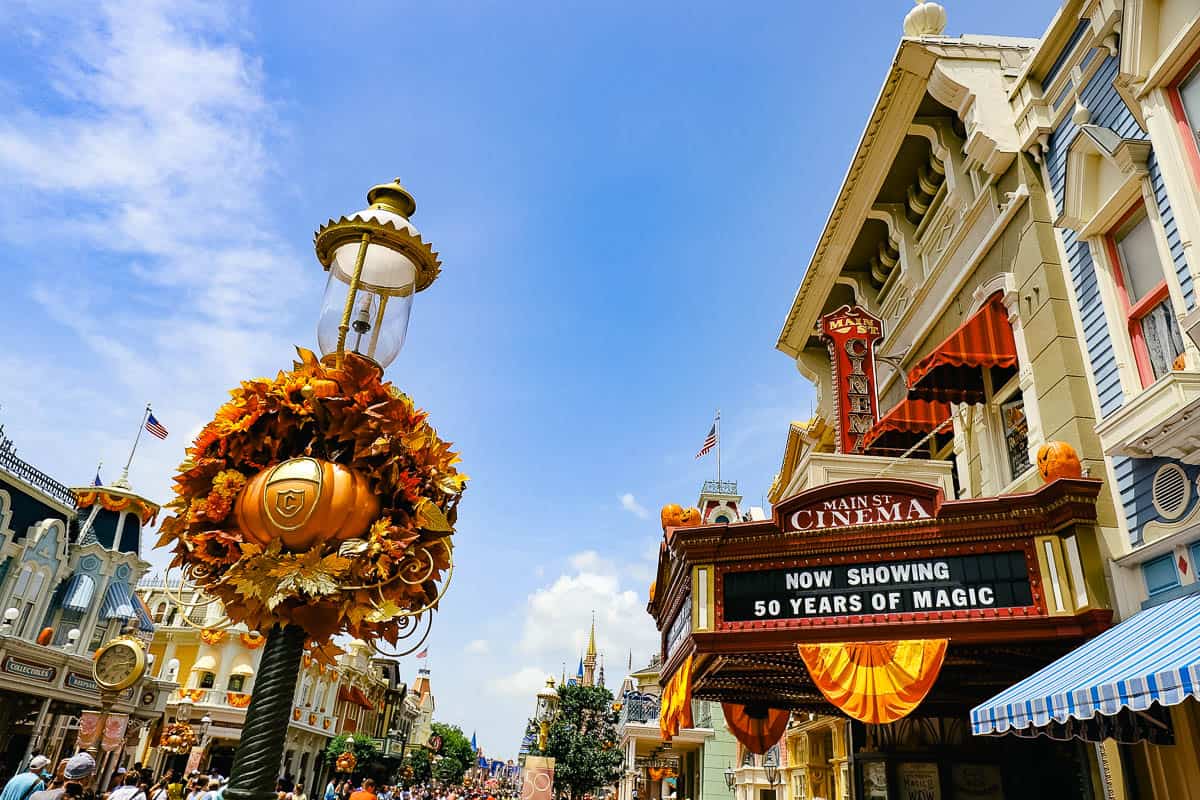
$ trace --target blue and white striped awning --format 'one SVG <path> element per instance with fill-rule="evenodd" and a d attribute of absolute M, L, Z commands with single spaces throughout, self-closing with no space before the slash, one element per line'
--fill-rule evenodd
<path fill-rule="evenodd" d="M 153 634 L 155 630 L 155 626 L 149 609 L 144 601 L 140 596 L 134 595 L 135 605 L 135 610 L 137 617 L 139 630 L 148 633 Z"/>
<path fill-rule="evenodd" d="M 96 581 L 90 574 L 76 573 L 68 581 L 63 591 L 61 607 L 66 610 L 83 613 L 89 610 L 92 606 L 96 591 Z"/>
<path fill-rule="evenodd" d="M 103 601 L 100 615 L 103 620 L 119 619 L 130 620 L 137 616 L 136 608 L 137 604 L 129 584 L 122 580 L 115 580 L 108 585 Z"/>
<path fill-rule="evenodd" d="M 1073 720 L 1089 720 L 1097 714 L 1111 716 L 1124 710 L 1145 711 L 1155 702 L 1162 706 L 1176 705 L 1189 697 L 1200 699 L 1200 594 L 1191 594 L 1142 611 L 970 711 L 974 735 L 999 734 Z"/>

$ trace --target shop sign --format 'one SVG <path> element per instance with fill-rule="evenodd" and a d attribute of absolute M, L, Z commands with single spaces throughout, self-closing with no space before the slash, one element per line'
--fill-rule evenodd
<path fill-rule="evenodd" d="M 910 522 L 932 519 L 935 511 L 932 499 L 897 494 L 877 493 L 865 493 L 844 496 L 820 501 L 787 514 L 783 520 L 783 530 L 788 531 L 818 531 L 831 528 L 899 522 Z"/>
<path fill-rule="evenodd" d="M 691 631 L 691 600 L 690 595 L 685 597 L 680 609 L 668 628 L 665 657 L 669 659 L 686 639 Z"/>
<path fill-rule="evenodd" d="M 1032 605 L 1032 594 L 1024 552 L 953 555 L 919 559 L 729 572 L 723 574 L 723 620 L 727 622 L 804 619 L 829 617 L 1026 607 Z"/>
<path fill-rule="evenodd" d="M 26 661 L 13 656 L 7 656 L 0 665 L 0 669 L 7 673 L 31 680 L 48 683 L 53 682 L 57 674 L 57 667 Z"/>
<path fill-rule="evenodd" d="M 897 765 L 897 773 L 899 788 L 898 793 L 900 800 L 941 800 L 938 764 L 934 763 L 903 762 Z"/>
<path fill-rule="evenodd" d="M 71 671 L 67 673 L 64 683 L 66 687 L 78 690 L 94 693 L 98 693 L 98 689 L 97 685 L 93 679 L 80 673 Z"/>
<path fill-rule="evenodd" d="M 853 307 L 844 306 L 820 318 L 820 333 L 830 352 L 835 402 L 835 424 L 837 435 L 837 453 L 861 453 L 864 448 L 866 435 L 878 419 L 874 357 L 874 345 L 883 335 L 882 320 L 857 305 Z"/>

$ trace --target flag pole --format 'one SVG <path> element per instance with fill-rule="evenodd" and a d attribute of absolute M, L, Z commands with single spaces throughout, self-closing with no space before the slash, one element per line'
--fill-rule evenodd
<path fill-rule="evenodd" d="M 717 483 L 720 484 L 721 478 L 721 447 L 720 424 L 720 412 L 718 407 L 716 417 L 717 438 L 716 447 Z"/>
<path fill-rule="evenodd" d="M 151 406 L 148 402 L 143 412 L 143 417 L 139 425 L 129 457 L 120 477 L 113 485 L 122 488 L 128 488 L 128 473 L 139 442 L 141 433 L 151 412 Z"/>

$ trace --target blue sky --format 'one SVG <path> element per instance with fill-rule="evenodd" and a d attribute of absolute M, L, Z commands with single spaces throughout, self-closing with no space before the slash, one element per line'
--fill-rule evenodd
<path fill-rule="evenodd" d="M 719 405 L 723 421 L 723 472 L 757 506 L 778 468 L 788 421 L 808 417 L 812 392 L 774 342 L 899 39 L 904 0 L 822 6 L 806 3 L 357 3 L 334 15 L 328 3 L 256 4 L 118 1 L 77 4 L 8 1 L 0 9 L 0 238 L 4 245 L 0 417 L 23 457 L 71 484 L 87 483 L 101 458 L 107 481 L 116 478 L 147 400 L 172 436 L 146 442 L 130 472 L 135 488 L 162 502 L 184 446 L 238 380 L 287 366 L 293 344 L 312 346 L 323 275 L 310 249 L 312 232 L 327 219 L 362 208 L 367 187 L 399 175 L 419 201 L 414 222 L 443 255 L 443 276 L 415 302 L 408 343 L 387 374 L 429 410 L 444 436 L 458 443 L 472 481 L 461 509 L 456 575 L 429 642 L 439 718 L 475 730 L 489 754 L 513 756 L 540 679 L 577 661 L 593 608 L 610 683 L 620 682 L 629 652 L 644 664 L 657 638 L 644 609 L 663 502 L 692 502 L 714 463 L 692 459 Z M 1054 13 L 1053 1 L 947 3 L 950 32 L 1039 35 Z"/>

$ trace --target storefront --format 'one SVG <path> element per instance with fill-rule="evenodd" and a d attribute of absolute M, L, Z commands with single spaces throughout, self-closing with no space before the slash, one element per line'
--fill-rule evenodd
<path fill-rule="evenodd" d="M 852 718 L 844 795 L 866 798 L 1092 798 L 1093 776 L 1088 752 L 1075 741 L 973 738 L 967 722 L 969 709 L 1109 627 L 1112 614 L 1100 601 L 1104 590 L 1080 566 L 1096 554 L 1095 503 L 1100 481 L 1059 478 L 1029 493 L 951 501 L 938 486 L 883 477 L 817 485 L 777 505 L 771 520 L 674 530 L 658 568 L 658 585 L 668 587 L 649 606 L 663 635 L 664 697 L 716 700 L 751 717 L 790 712 Z"/>

